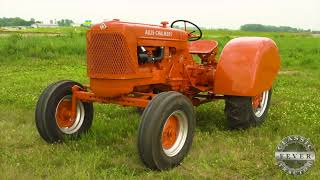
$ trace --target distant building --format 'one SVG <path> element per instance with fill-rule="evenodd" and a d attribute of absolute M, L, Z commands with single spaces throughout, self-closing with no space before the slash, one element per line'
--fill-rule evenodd
<path fill-rule="evenodd" d="M 59 27 L 58 24 L 46 24 L 40 23 L 36 23 L 32 25 L 31 26 L 31 27 L 36 28 L 54 28 Z"/>
<path fill-rule="evenodd" d="M 310 32 L 313 34 L 320 34 L 320 31 L 316 31 L 314 30 Z"/>

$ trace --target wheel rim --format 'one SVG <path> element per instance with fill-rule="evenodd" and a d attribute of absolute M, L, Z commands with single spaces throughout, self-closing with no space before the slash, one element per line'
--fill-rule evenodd
<path fill-rule="evenodd" d="M 83 103 L 81 101 L 77 101 L 76 113 L 76 117 L 74 118 L 71 117 L 72 111 L 72 102 L 71 95 L 67 95 L 60 100 L 56 108 L 55 118 L 58 127 L 63 133 L 68 134 L 72 134 L 78 131 L 82 125 L 83 124 L 85 112 Z"/>
<path fill-rule="evenodd" d="M 167 118 L 167 119 L 163 128 L 162 133 L 161 141 L 162 143 L 162 147 L 165 154 L 170 157 L 177 155 L 183 147 L 186 141 L 188 130 L 188 124 L 187 117 L 185 113 L 179 110 L 174 112 Z"/>
<path fill-rule="evenodd" d="M 262 93 L 256 96 L 252 97 L 252 105 L 254 113 L 256 117 L 261 117 L 264 113 L 266 109 L 268 102 L 269 94 L 269 90 L 267 90 Z"/>

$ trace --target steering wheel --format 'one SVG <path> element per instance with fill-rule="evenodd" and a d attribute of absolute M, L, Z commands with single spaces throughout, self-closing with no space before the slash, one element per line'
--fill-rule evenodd
<path fill-rule="evenodd" d="M 188 34 L 188 40 L 191 41 L 195 41 L 201 39 L 202 35 L 202 32 L 200 28 L 195 24 L 189 21 L 185 20 L 175 20 L 175 21 L 171 23 L 170 27 L 173 28 L 174 28 L 175 24 L 180 23 L 178 22 L 183 22 L 184 24 L 184 29 Z M 194 28 L 190 29 L 192 30 L 187 30 L 187 24 L 190 24 L 196 28 Z M 199 33 L 196 33 L 197 32 Z"/>

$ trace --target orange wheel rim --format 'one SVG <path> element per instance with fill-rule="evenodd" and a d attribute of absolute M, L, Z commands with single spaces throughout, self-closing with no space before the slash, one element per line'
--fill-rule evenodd
<path fill-rule="evenodd" d="M 267 90 L 262 93 L 256 96 L 253 96 L 252 99 L 252 108 L 254 113 L 256 117 L 260 117 L 264 115 L 266 110 L 268 106 L 269 100 L 269 90 Z"/>
<path fill-rule="evenodd" d="M 252 100 L 252 105 L 254 109 L 255 109 L 259 108 L 263 99 L 263 93 L 262 93 L 258 95 L 253 97 Z"/>
<path fill-rule="evenodd" d="M 167 120 L 164 126 L 162 133 L 162 147 L 165 149 L 170 149 L 175 143 L 177 139 L 179 132 L 179 121 L 175 116 L 171 115 Z"/>
<path fill-rule="evenodd" d="M 72 103 L 71 99 L 63 99 L 58 105 L 56 112 L 56 121 L 59 128 L 70 128 L 74 124 L 75 120 L 74 118 L 71 118 L 72 110 Z"/>

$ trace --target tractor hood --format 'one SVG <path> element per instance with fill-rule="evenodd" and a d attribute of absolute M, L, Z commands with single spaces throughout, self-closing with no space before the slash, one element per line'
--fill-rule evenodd
<path fill-rule="evenodd" d="M 93 25 L 91 29 L 93 31 L 100 31 L 119 32 L 125 34 L 125 35 L 134 36 L 135 39 L 154 39 L 169 40 L 167 41 L 173 40 L 177 41 L 175 40 L 187 41 L 187 34 L 185 31 L 178 29 L 170 28 L 170 27 L 167 22 L 161 22 L 161 25 L 155 25 L 138 23 L 124 22 L 121 21 L 117 19 L 115 19 L 111 21 L 105 21 L 101 23 Z"/>
<path fill-rule="evenodd" d="M 91 78 L 90 83 L 91 90 L 100 96 L 104 96 L 113 97 L 131 92 L 132 92 L 134 86 L 144 78 L 153 83 L 165 83 L 165 79 L 161 78 L 153 81 L 153 78 L 161 77 L 165 74 L 158 74 L 154 76 L 155 72 L 162 73 L 166 72 L 158 69 L 155 65 L 150 68 L 143 66 L 139 66 L 138 61 L 137 49 L 140 47 L 175 47 L 177 52 L 186 51 L 188 47 L 188 36 L 187 32 L 179 29 L 170 28 L 167 22 L 164 22 L 160 25 L 152 25 L 136 23 L 124 22 L 117 20 L 113 20 L 111 21 L 107 21 L 94 25 L 87 33 L 87 65 L 88 76 Z"/>

